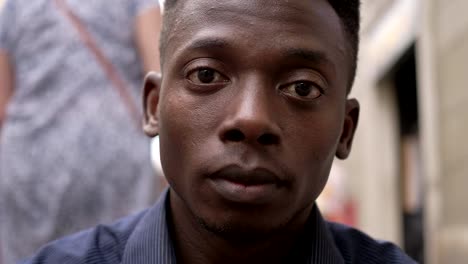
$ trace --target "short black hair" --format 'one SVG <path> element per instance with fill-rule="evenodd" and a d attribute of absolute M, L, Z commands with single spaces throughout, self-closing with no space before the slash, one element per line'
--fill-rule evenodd
<path fill-rule="evenodd" d="M 352 53 L 351 78 L 349 84 L 348 91 L 350 90 L 355 78 L 356 72 L 359 47 L 360 14 L 360 0 L 327 0 L 336 12 L 342 23 L 343 28 L 348 38 Z M 164 6 L 163 25 L 160 41 L 160 54 L 162 55 L 166 47 L 168 31 L 171 29 L 168 25 L 172 23 L 175 16 L 174 8 L 181 0 L 165 0 Z"/>

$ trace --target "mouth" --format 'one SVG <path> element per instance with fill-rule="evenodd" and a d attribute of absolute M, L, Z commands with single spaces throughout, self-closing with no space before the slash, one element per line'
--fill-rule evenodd
<path fill-rule="evenodd" d="M 278 176 L 269 170 L 260 168 L 249 170 L 244 169 L 238 166 L 228 166 L 212 174 L 209 179 L 212 187 L 224 200 L 231 202 L 245 204 L 255 204 L 253 205 L 265 204 L 273 200 L 278 192 L 280 192 L 284 184 Z"/>

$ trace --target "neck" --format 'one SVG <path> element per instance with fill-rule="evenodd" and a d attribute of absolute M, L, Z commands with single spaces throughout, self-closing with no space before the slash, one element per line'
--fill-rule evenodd
<path fill-rule="evenodd" d="M 170 194 L 170 202 L 172 221 L 171 231 L 174 238 L 174 244 L 178 263 L 202 264 L 227 263 L 225 264 L 236 263 L 290 263 L 291 252 L 300 238 L 299 234 L 303 233 L 310 210 L 306 210 L 295 217 L 284 227 L 267 236 L 253 238 L 247 235 L 233 239 L 227 238 L 214 233 L 206 229 L 195 217 L 186 206 L 184 202 L 172 191 Z"/>

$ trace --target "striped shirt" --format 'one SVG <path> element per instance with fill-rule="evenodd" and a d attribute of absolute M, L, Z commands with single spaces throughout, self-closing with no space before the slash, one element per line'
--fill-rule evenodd
<path fill-rule="evenodd" d="M 176 264 L 176 256 L 168 227 L 168 192 L 167 190 L 153 207 L 135 215 L 123 219 L 109 226 L 100 226 L 56 241 L 44 247 L 31 259 L 23 262 L 25 264 L 102 264 L 106 263 L 111 264 L 117 263 L 122 264 Z M 396 246 L 388 242 L 377 241 L 355 229 L 338 224 L 324 221 L 317 207 L 315 205 L 307 224 L 304 234 L 305 239 L 301 241 L 300 246 L 294 249 L 294 258 L 287 263 L 302 263 L 306 264 L 319 263 L 329 264 L 354 263 L 415 263 Z"/>

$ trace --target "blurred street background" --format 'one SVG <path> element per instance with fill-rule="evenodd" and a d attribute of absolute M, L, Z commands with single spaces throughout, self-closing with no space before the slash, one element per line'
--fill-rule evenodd
<path fill-rule="evenodd" d="M 468 0 L 443 1 L 439 0 L 363 0 L 362 13 L 361 48 L 357 79 L 351 96 L 357 97 L 361 104 L 361 113 L 357 136 L 350 159 L 344 162 L 336 163 L 346 180 L 356 217 L 354 221 L 357 226 L 376 237 L 396 242 L 421 263 L 467 263 L 468 257 L 468 157 L 468 110 L 468 17 L 465 13 L 468 8 Z"/>
<path fill-rule="evenodd" d="M 393 241 L 419 262 L 433 264 L 468 263 L 468 110 L 468 14 L 468 0 L 363 0 L 361 38 L 358 74 L 351 96 L 358 98 L 361 104 L 361 115 L 351 157 L 345 161 L 336 161 L 327 188 L 319 199 L 322 210 L 328 218 L 355 226 L 377 238 Z M 155 163 L 160 158 L 155 147 L 153 151 Z M 4 0 L 0 0 L 0 7 Z"/>

